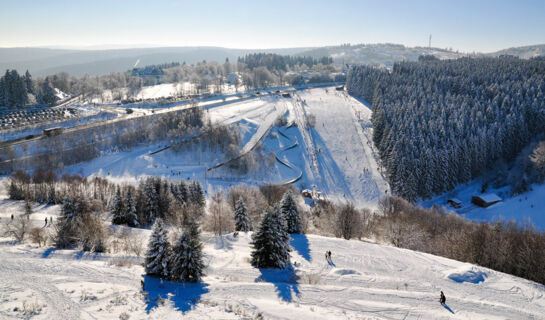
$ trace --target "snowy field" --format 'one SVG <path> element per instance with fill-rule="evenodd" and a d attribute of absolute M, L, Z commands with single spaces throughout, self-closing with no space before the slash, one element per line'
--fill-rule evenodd
<path fill-rule="evenodd" d="M 485 193 L 494 193 L 501 197 L 502 201 L 486 208 L 479 207 L 471 203 L 471 196 L 480 194 L 482 182 L 479 179 L 468 184 L 461 185 L 449 192 L 422 202 L 421 205 L 425 207 L 430 207 L 435 204 L 446 207 L 448 211 L 455 211 L 461 216 L 472 220 L 493 222 L 501 219 L 509 221 L 514 220 L 522 224 L 529 222 L 535 226 L 539 230 L 545 230 L 545 185 L 531 185 L 532 190 L 517 196 L 510 197 L 510 191 L 509 187 L 497 189 L 489 188 Z M 450 207 L 447 203 L 447 199 L 456 198 L 462 201 L 462 207 L 458 209 Z"/>
<path fill-rule="evenodd" d="M 203 238 L 206 268 L 202 284 L 173 283 L 143 276 L 142 257 L 126 255 L 84 253 L 74 250 L 56 250 L 52 248 L 40 248 L 27 244 L 13 244 L 6 238 L 0 238 L 0 319 L 85 319 L 119 319 L 122 314 L 135 319 L 190 319 L 277 319 L 545 319 L 545 286 L 484 268 L 430 255 L 357 240 L 344 240 L 313 235 L 295 235 L 291 241 L 291 268 L 281 271 L 254 268 L 250 264 L 250 234 L 229 235 L 219 238 L 204 234 Z M 0 202 L 0 221 L 23 212 L 23 202 L 7 201 L 3 190 Z M 53 216 L 55 220 L 59 211 L 59 206 L 40 206 L 34 208 L 31 221 L 37 226 L 43 226 L 44 217 Z M 143 244 L 148 242 L 149 230 L 134 229 Z M 446 294 L 446 306 L 441 306 L 438 301 L 440 290 Z M 324 254 L 328 250 L 332 250 L 332 262 L 325 261 Z"/>

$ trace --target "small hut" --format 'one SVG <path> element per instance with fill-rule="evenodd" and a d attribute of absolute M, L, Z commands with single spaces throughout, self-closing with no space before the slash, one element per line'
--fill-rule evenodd
<path fill-rule="evenodd" d="M 462 206 L 462 201 L 456 198 L 451 198 L 447 200 L 447 202 L 451 207 L 456 208 L 461 208 Z"/>
<path fill-rule="evenodd" d="M 472 196 L 471 202 L 476 205 L 485 208 L 490 206 L 503 200 L 498 195 L 494 194 L 482 194 L 480 195 Z"/>

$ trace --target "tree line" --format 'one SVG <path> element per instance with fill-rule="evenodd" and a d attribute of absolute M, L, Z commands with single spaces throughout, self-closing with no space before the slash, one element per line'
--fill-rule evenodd
<path fill-rule="evenodd" d="M 326 65 L 333 64 L 333 58 L 325 56 L 319 59 L 308 56 L 298 56 L 282 55 L 270 53 L 251 53 L 238 58 L 238 63 L 243 63 L 251 70 L 252 70 L 258 67 L 266 67 L 269 71 L 280 70 L 287 72 L 296 67 L 302 67 L 304 64 L 308 69 L 318 64 Z"/>
<path fill-rule="evenodd" d="M 34 81 L 28 70 L 22 76 L 15 70 L 6 70 L 5 74 L 0 77 L 0 106 L 4 106 L 10 108 L 20 108 L 30 104 L 38 103 L 52 106 L 57 102 L 58 98 L 54 89 L 50 82 L 47 79 L 43 81 Z"/>
<path fill-rule="evenodd" d="M 545 284 L 545 234 L 528 224 L 518 224 L 514 221 L 474 222 L 438 207 L 426 209 L 414 205 L 399 197 L 389 196 L 382 198 L 376 211 L 355 208 L 351 203 L 336 204 L 322 200 L 309 214 L 296 203 L 301 200 L 290 186 L 268 185 L 257 187 L 238 185 L 229 188 L 225 194 L 219 193 L 206 197 L 199 182 L 170 181 L 157 177 L 142 179 L 137 186 L 117 185 L 99 177 L 89 179 L 76 175 L 64 174 L 57 178 L 50 172 L 35 173 L 31 176 L 18 171 L 10 178 L 14 185 L 9 187 L 10 198 L 33 201 L 51 192 L 48 186 L 52 185 L 62 208 L 51 235 L 51 243 L 60 248 L 76 248 L 98 252 L 112 250 L 111 233 L 103 222 L 142 228 L 152 226 L 152 234 L 146 255 L 146 272 L 151 275 L 179 281 L 199 281 L 203 273 L 199 232 L 201 228 L 220 236 L 228 232 L 247 232 L 253 230 L 251 264 L 259 268 L 285 268 L 289 266 L 290 234 L 313 233 L 350 239 L 370 238 L 402 248 L 420 251 L 482 266 Z M 4 222 L 3 231 L 22 242 L 28 230 L 27 217 L 33 213 L 25 208 L 25 214 L 13 222 Z M 173 243 L 168 236 L 169 229 L 179 233 Z M 39 241 L 47 242 L 42 236 Z"/>
<path fill-rule="evenodd" d="M 412 201 L 418 198 L 424 198 L 453 189 L 457 184 L 466 182 L 481 175 L 500 161 L 510 162 L 531 142 L 542 137 L 545 132 L 545 62 L 538 59 L 525 60 L 512 57 L 486 58 L 462 58 L 454 60 L 440 60 L 427 57 L 415 62 L 397 62 L 391 71 L 365 66 L 352 67 L 347 76 L 347 88 L 349 92 L 370 102 L 373 107 L 373 140 L 378 151 L 382 166 L 386 169 L 386 176 L 395 194 Z"/>

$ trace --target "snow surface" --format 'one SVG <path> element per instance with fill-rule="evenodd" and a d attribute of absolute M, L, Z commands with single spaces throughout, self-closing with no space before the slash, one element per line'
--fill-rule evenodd
<path fill-rule="evenodd" d="M 302 106 L 305 112 L 316 116 L 316 123 L 311 132 L 314 148 L 320 150 L 316 155 L 319 165 L 321 189 L 332 198 L 336 198 L 342 201 L 350 200 L 361 206 L 372 208 L 376 207 L 378 199 L 390 188 L 378 168 L 372 142 L 371 109 L 343 91 L 337 91 L 332 88 L 325 89 L 314 89 L 298 92 L 297 96 L 303 101 Z"/>
<path fill-rule="evenodd" d="M 538 230 L 545 230 L 545 214 L 543 210 L 545 207 L 545 184 L 539 185 L 532 185 L 531 190 L 523 194 L 511 197 L 509 187 L 505 187 L 497 189 L 491 188 L 486 192 L 494 193 L 502 198 L 502 201 L 492 205 L 486 208 L 482 208 L 471 203 L 471 196 L 480 194 L 482 182 L 478 179 L 468 184 L 460 185 L 451 191 L 420 203 L 423 207 L 431 207 L 435 204 L 441 206 L 445 206 L 448 211 L 453 211 L 466 218 L 477 221 L 483 221 L 494 222 L 501 219 L 509 221 L 514 220 L 522 224 L 529 223 L 533 224 Z M 452 207 L 447 204 L 447 200 L 453 197 L 459 198 L 463 206 L 458 209 Z"/>
<path fill-rule="evenodd" d="M 22 310 L 33 310 L 32 305 L 37 306 L 33 319 L 118 319 L 122 313 L 127 313 L 131 319 L 177 319 L 182 316 L 189 319 L 253 319 L 260 314 L 267 319 L 545 319 L 545 286 L 485 268 L 427 254 L 356 240 L 345 240 L 314 235 L 292 235 L 291 267 L 284 270 L 257 269 L 250 265 L 251 234 L 240 233 L 235 237 L 232 233 L 219 238 L 203 234 L 206 269 L 202 284 L 174 283 L 144 276 L 143 258 L 131 255 L 86 253 L 75 250 L 57 250 L 53 248 L 41 248 L 28 244 L 14 244 L 7 238 L 0 238 L 0 319 L 21 319 L 31 317 Z M 24 212 L 24 201 L 8 201 L 3 179 L 0 183 L 0 224 L 13 213 L 16 217 Z M 34 225 L 42 227 L 44 217 L 57 217 L 60 206 L 35 206 L 30 220 Z M 150 230 L 132 229 L 146 243 Z M 441 306 L 438 301 L 440 290 L 448 297 L 446 307 Z M 327 262 L 323 256 L 327 250 L 332 250 L 332 262 Z M 121 260 L 128 261 L 127 266 L 118 266 L 114 262 Z M 144 281 L 144 290 L 141 289 L 140 280 Z"/>

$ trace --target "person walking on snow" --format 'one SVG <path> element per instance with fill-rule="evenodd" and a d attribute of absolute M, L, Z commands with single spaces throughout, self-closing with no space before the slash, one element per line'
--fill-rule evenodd
<path fill-rule="evenodd" d="M 440 301 L 441 305 L 445 305 L 446 299 L 445 295 L 444 294 L 442 290 L 440 293 Z"/>

